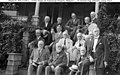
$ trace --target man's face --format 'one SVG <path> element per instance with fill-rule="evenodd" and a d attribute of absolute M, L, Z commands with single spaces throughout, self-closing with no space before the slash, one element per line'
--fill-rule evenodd
<path fill-rule="evenodd" d="M 58 45 L 56 48 L 56 52 L 58 53 L 62 51 L 62 46 Z"/>
<path fill-rule="evenodd" d="M 44 46 L 44 42 L 43 41 L 39 41 L 38 44 L 38 48 L 43 48 Z"/>
<path fill-rule="evenodd" d="M 72 19 L 75 19 L 77 17 L 75 16 L 77 15 L 73 14 L 71 15 Z"/>
<path fill-rule="evenodd" d="M 86 51 L 85 48 L 81 48 L 80 51 L 80 55 L 85 55 Z"/>
<path fill-rule="evenodd" d="M 63 34 L 63 37 L 66 38 L 69 36 L 67 34 Z"/>
<path fill-rule="evenodd" d="M 96 38 L 99 34 L 99 29 L 95 29 L 94 31 L 93 29 L 93 33 Z"/>
<path fill-rule="evenodd" d="M 62 30 L 60 26 L 57 26 L 57 32 L 60 32 Z"/>
<path fill-rule="evenodd" d="M 63 22 L 62 21 L 62 18 L 58 18 L 57 21 L 59 23 Z"/>
<path fill-rule="evenodd" d="M 82 34 L 81 34 L 77 36 L 77 39 L 80 40 L 82 39 Z"/>
<path fill-rule="evenodd" d="M 91 39 L 94 35 L 92 33 L 89 34 L 89 35 Z"/>
<path fill-rule="evenodd" d="M 89 18 L 85 18 L 85 22 L 86 24 L 90 22 L 90 19 Z"/>
<path fill-rule="evenodd" d="M 91 13 L 90 16 L 92 20 L 95 16 L 95 13 Z"/>
<path fill-rule="evenodd" d="M 50 18 L 45 18 L 45 22 L 49 22 L 50 20 Z"/>
<path fill-rule="evenodd" d="M 41 36 L 41 31 L 40 30 L 36 30 L 36 33 L 35 33 L 37 37 Z"/>

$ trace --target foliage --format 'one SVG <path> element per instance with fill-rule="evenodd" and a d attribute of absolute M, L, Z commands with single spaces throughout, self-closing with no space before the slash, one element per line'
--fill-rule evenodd
<path fill-rule="evenodd" d="M 97 21 L 98 25 L 99 29 L 100 27 L 101 35 L 106 36 L 106 37 L 108 41 L 108 43 L 110 47 L 109 46 L 110 50 L 109 61 L 108 63 L 109 65 L 106 69 L 107 72 L 111 75 L 110 73 L 112 72 L 113 73 L 120 73 L 120 57 L 119 59 L 120 55 L 119 46 L 120 44 L 118 42 L 118 38 L 117 37 L 119 30 L 117 26 L 120 26 L 118 25 L 120 21 L 117 20 L 116 17 L 110 18 L 108 14 L 107 13 L 107 9 L 106 8 L 108 4 L 106 3 L 100 3 L 100 11 L 98 13 L 98 23 Z"/>

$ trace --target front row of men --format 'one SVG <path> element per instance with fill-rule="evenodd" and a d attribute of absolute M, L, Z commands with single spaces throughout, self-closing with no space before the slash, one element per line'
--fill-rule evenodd
<path fill-rule="evenodd" d="M 50 75 L 51 72 L 55 72 L 55 75 L 63 75 L 67 69 L 70 70 L 70 75 L 104 75 L 104 70 L 107 65 L 108 60 L 109 50 L 108 44 L 106 38 L 103 37 L 99 35 L 100 31 L 99 28 L 95 28 L 93 31 L 93 37 L 85 38 L 87 39 L 81 38 L 83 36 L 82 33 L 77 33 L 77 41 L 73 47 L 72 44 L 69 48 L 69 46 L 67 47 L 66 48 L 64 40 L 65 41 L 69 40 L 69 43 L 68 41 L 67 45 L 73 42 L 69 38 L 67 33 L 65 32 L 63 32 L 63 38 L 58 41 L 60 42 L 57 42 L 55 46 L 56 46 L 55 50 L 50 54 L 49 50 L 48 49 L 44 47 L 44 40 L 39 40 L 38 42 L 38 46 L 35 48 L 33 50 L 30 57 L 30 63 L 28 69 L 28 75 L 34 75 L 32 74 L 35 68 L 36 69 L 37 69 L 36 75 L 41 75 L 44 70 L 45 70 L 45 75 Z M 90 34 L 91 36 L 91 33 Z M 71 47 L 72 46 L 72 49 Z M 69 56 L 68 55 L 69 53 Z M 69 61 L 68 59 L 69 58 Z"/>

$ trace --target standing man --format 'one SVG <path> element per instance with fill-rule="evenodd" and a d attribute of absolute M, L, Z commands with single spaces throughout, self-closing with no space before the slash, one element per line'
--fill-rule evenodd
<path fill-rule="evenodd" d="M 95 28 L 93 31 L 94 39 L 93 38 L 92 48 L 90 54 L 90 56 L 91 54 L 90 59 L 93 59 L 92 63 L 93 61 L 93 69 L 91 69 L 89 73 L 91 73 L 88 75 L 103 75 L 104 74 L 104 70 L 105 68 L 108 64 L 109 52 L 109 48 L 108 43 L 105 37 L 103 37 L 99 35 L 100 33 L 100 32 L 99 28 Z"/>
<path fill-rule="evenodd" d="M 65 26 L 66 26 L 67 29 L 70 33 L 71 39 L 73 37 L 76 31 L 76 29 L 78 29 L 80 25 L 80 19 L 77 19 L 76 14 L 74 13 L 71 14 L 71 19 L 67 22 Z"/>

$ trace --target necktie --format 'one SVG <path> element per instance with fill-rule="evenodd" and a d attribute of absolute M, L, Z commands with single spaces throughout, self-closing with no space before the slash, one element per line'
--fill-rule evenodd
<path fill-rule="evenodd" d="M 64 44 L 65 46 L 66 44 L 66 39 L 65 37 Z"/>

